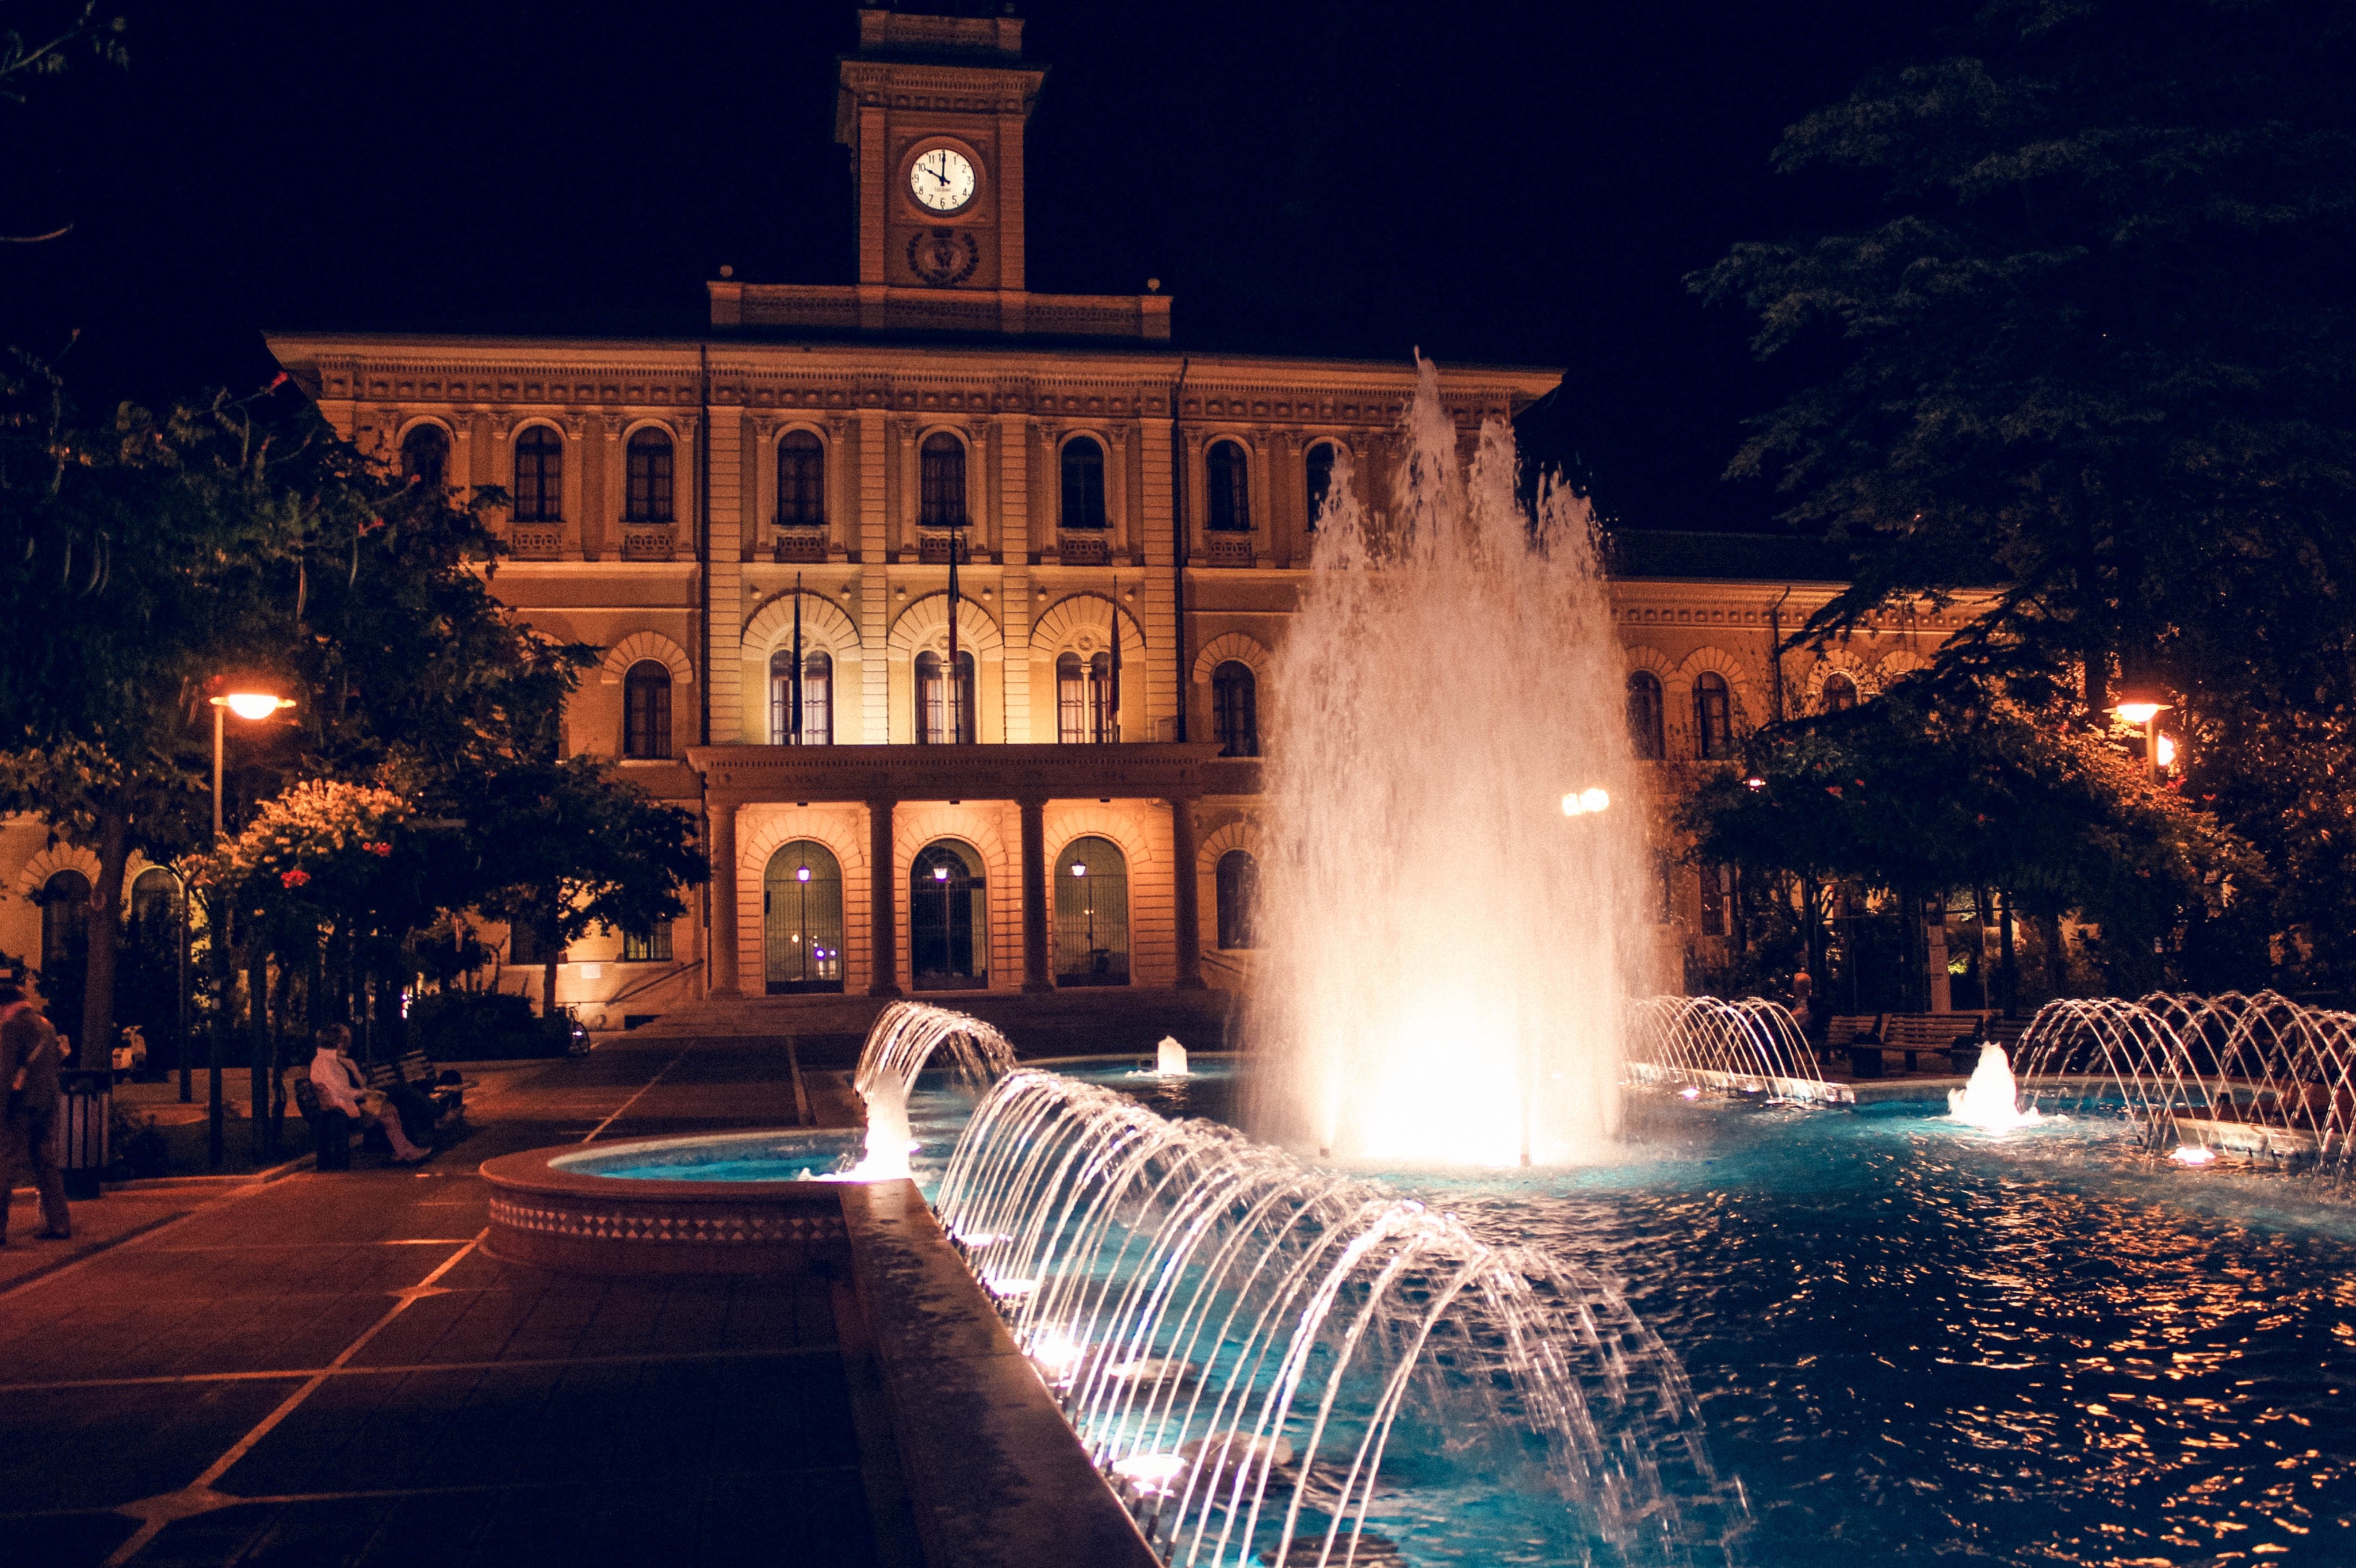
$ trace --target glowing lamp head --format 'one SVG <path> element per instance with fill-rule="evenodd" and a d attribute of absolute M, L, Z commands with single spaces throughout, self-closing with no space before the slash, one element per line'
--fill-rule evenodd
<path fill-rule="evenodd" d="M 949 869 L 946 866 L 935 866 L 932 872 L 933 878 L 937 882 L 945 882 L 949 879 Z"/>
<path fill-rule="evenodd" d="M 2166 704 L 2146 701 L 2121 703 L 2113 711 L 2131 724 L 2140 725 L 2148 724 Z"/>
<path fill-rule="evenodd" d="M 1755 775 L 1748 778 L 1744 780 L 1746 788 L 1755 792 L 1763 790 L 1767 785 L 1763 778 Z"/>
<path fill-rule="evenodd" d="M 257 721 L 272 716 L 283 705 L 292 705 L 273 693 L 246 692 L 237 692 L 227 694 L 221 701 L 231 713 L 243 720 Z"/>
<path fill-rule="evenodd" d="M 811 876 L 810 868 L 804 865 L 797 869 L 797 881 L 804 883 L 809 882 Z"/>
<path fill-rule="evenodd" d="M 1087 874 L 1087 866 L 1082 863 L 1074 863 L 1070 867 L 1070 875 L 1076 878 L 1085 877 Z"/>

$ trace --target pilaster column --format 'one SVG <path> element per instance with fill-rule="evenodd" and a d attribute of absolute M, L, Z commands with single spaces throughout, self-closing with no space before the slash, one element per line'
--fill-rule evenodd
<path fill-rule="evenodd" d="M 1048 883 L 1044 829 L 1044 799 L 1019 799 L 1023 965 L 1023 990 L 1026 993 L 1044 993 L 1054 989 L 1049 974 L 1048 929 Z"/>
<path fill-rule="evenodd" d="M 895 911 L 897 883 L 894 857 L 894 812 L 895 802 L 888 799 L 869 801 L 871 910 L 871 981 L 867 994 L 877 997 L 896 997 L 903 994 L 896 980 L 897 946 Z"/>
<path fill-rule="evenodd" d="M 1200 925 L 1198 872 L 1199 848 L 1192 797 L 1173 797 L 1167 800 L 1172 815 L 1174 886 L 1173 890 L 1177 989 L 1192 990 L 1205 988 L 1200 971 Z"/>
<path fill-rule="evenodd" d="M 740 995 L 738 937 L 739 933 L 736 802 L 714 800 L 707 804 L 707 831 L 711 865 L 711 916 L 709 924 L 711 994 L 724 996 Z"/>

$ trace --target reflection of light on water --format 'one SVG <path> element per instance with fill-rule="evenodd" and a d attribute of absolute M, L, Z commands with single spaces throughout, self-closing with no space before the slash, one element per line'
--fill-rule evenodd
<path fill-rule="evenodd" d="M 1965 1090 L 1949 1091 L 1950 1117 L 1969 1125 L 1989 1131 L 2007 1131 L 2040 1122 L 2043 1119 L 2034 1106 L 2023 1110 L 2017 1107 L 2017 1085 L 2002 1046 L 1990 1045 L 1983 1052 Z"/>
<path fill-rule="evenodd" d="M 955 1232 L 955 1240 L 969 1250 L 980 1250 L 1000 1244 L 1009 1239 L 1004 1233 L 986 1231 Z"/>
<path fill-rule="evenodd" d="M 1002 1299 L 1013 1299 L 1028 1295 L 1037 1288 L 1035 1278 L 984 1275 L 982 1282 L 986 1289 L 993 1295 Z"/>
<path fill-rule="evenodd" d="M 2200 1145 L 2185 1144 L 2175 1149 L 2169 1157 L 2174 1162 L 2190 1166 L 2204 1165 L 2213 1161 L 2216 1155 L 2212 1150 Z"/>

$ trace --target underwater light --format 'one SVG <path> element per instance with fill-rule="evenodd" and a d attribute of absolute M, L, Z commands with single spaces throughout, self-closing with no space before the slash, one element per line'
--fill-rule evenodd
<path fill-rule="evenodd" d="M 2190 1166 L 2198 1166 L 2211 1163 L 2215 1157 L 2214 1151 L 2204 1146 L 2185 1144 L 2176 1148 L 2169 1157 L 2174 1162 Z"/>

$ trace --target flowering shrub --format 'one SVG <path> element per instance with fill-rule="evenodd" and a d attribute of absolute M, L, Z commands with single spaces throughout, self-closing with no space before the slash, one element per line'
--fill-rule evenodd
<path fill-rule="evenodd" d="M 413 811 L 403 797 L 381 788 L 326 780 L 302 782 L 259 805 L 253 821 L 237 837 L 223 843 L 214 854 L 193 857 L 183 865 L 191 881 L 205 886 L 252 888 L 257 897 L 279 902 L 300 902 L 329 909 L 369 902 L 380 864 L 391 857 L 394 833 Z"/>

